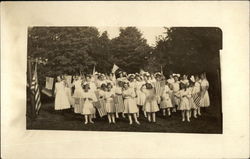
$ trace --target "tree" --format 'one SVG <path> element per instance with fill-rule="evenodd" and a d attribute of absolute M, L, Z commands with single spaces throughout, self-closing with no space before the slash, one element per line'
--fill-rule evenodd
<path fill-rule="evenodd" d="M 120 32 L 119 36 L 111 40 L 111 61 L 116 64 L 124 70 L 130 73 L 135 72 L 139 72 L 140 68 L 144 68 L 147 62 L 146 57 L 152 50 L 152 48 L 148 45 L 146 39 L 142 38 L 142 33 L 135 27 L 128 27 L 124 28 L 120 28 Z"/>
<path fill-rule="evenodd" d="M 218 53 L 221 48 L 222 42 L 222 31 L 218 28 L 201 28 L 197 27 L 193 28 L 187 27 L 178 27 L 174 28 L 166 28 L 166 34 L 158 39 L 156 47 L 154 50 L 154 55 L 165 69 L 166 73 L 170 71 L 194 74 L 194 73 L 209 72 L 219 67 L 219 62 Z"/>
<path fill-rule="evenodd" d="M 39 79 L 44 82 L 46 76 L 50 76 L 54 77 L 58 75 L 66 74 L 75 75 L 80 73 L 80 71 L 87 73 L 92 73 L 93 66 L 99 63 L 102 65 L 101 60 L 104 58 L 99 58 L 100 56 L 106 57 L 108 45 L 110 40 L 107 37 L 107 33 L 104 33 L 100 36 L 97 28 L 93 27 L 33 27 L 28 29 L 28 56 L 35 58 L 39 57 L 48 59 L 46 66 L 40 64 L 38 71 Z M 102 69 L 106 71 L 106 68 Z M 103 65 L 105 67 L 107 65 Z"/>

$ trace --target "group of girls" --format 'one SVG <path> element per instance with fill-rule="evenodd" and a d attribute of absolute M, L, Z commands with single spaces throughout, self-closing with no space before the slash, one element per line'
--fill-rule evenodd
<path fill-rule="evenodd" d="M 72 106 L 74 109 L 74 113 L 76 113 L 84 115 L 84 123 L 94 123 L 93 118 L 96 118 L 96 109 L 102 105 L 107 113 L 107 118 L 109 123 L 116 123 L 116 118 L 119 118 L 120 115 L 124 118 L 128 117 L 130 125 L 134 122 L 139 125 L 138 117 L 142 111 L 144 116 L 150 122 L 156 122 L 156 112 L 162 110 L 163 116 L 169 115 L 170 117 L 173 112 L 181 111 L 182 121 L 186 121 L 190 122 L 192 116 L 196 118 L 201 115 L 201 108 L 210 106 L 209 94 L 208 93 L 209 84 L 206 78 L 206 74 L 202 73 L 201 75 L 191 76 L 176 74 L 171 74 L 167 80 L 161 73 L 155 73 L 153 76 L 146 72 L 142 74 L 137 73 L 128 75 L 124 72 L 120 72 L 119 78 L 115 78 L 114 74 L 107 75 L 96 73 L 93 75 L 87 75 L 86 77 L 80 76 L 73 76 L 73 82 L 69 82 L 62 76 L 57 76 L 57 82 L 55 86 L 55 110 L 59 110 L 68 109 Z"/>

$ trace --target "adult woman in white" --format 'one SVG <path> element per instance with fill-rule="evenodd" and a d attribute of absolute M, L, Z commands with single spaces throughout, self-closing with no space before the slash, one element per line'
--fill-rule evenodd
<path fill-rule="evenodd" d="M 206 75 L 204 72 L 201 76 L 201 94 L 200 107 L 209 107 L 210 105 L 210 101 L 208 92 L 209 84 L 207 80 Z"/>
<path fill-rule="evenodd" d="M 62 80 L 60 76 L 58 76 L 57 79 L 57 81 L 55 85 L 55 110 L 60 110 L 69 109 L 70 107 L 70 105 L 66 92 L 65 84 L 63 80 Z"/>

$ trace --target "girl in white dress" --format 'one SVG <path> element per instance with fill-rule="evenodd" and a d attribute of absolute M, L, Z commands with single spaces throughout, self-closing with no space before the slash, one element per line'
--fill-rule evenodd
<path fill-rule="evenodd" d="M 84 115 L 85 119 L 85 124 L 87 124 L 89 120 L 90 123 L 95 123 L 92 120 L 93 114 L 95 113 L 95 109 L 93 105 L 93 102 L 97 101 L 96 97 L 94 93 L 94 92 L 89 91 L 90 88 L 88 84 L 86 82 L 83 86 L 84 92 L 83 90 L 81 101 L 82 99 L 81 105 L 82 103 L 82 110 L 81 114 Z"/>
<path fill-rule="evenodd" d="M 195 85 L 195 81 L 194 76 L 191 76 L 188 88 L 187 89 L 190 96 L 189 97 L 190 111 L 189 110 L 190 115 L 189 115 L 191 119 L 192 113 L 193 112 L 194 119 L 195 118 L 197 118 L 197 106 L 194 101 L 195 93 L 196 95 Z"/>
<path fill-rule="evenodd" d="M 108 114 L 108 120 L 110 124 L 113 123 L 115 124 L 115 113 L 116 111 L 114 102 L 114 98 L 115 94 L 112 90 L 112 84 L 107 84 L 107 90 L 104 95 L 105 100 L 105 104 L 106 110 Z"/>
<path fill-rule="evenodd" d="M 198 115 L 200 115 L 201 117 L 200 104 L 200 97 L 201 99 L 200 95 L 201 87 L 200 83 L 200 79 L 198 75 L 195 76 L 194 93 L 194 96 L 193 94 L 194 101 L 197 107 L 197 111 Z"/>
<path fill-rule="evenodd" d="M 153 85 L 149 83 L 146 83 L 146 90 L 144 92 L 146 96 L 145 105 L 144 104 L 144 109 L 147 113 L 148 121 L 151 122 L 151 118 L 153 122 L 156 122 L 156 117 L 155 113 L 159 111 L 159 108 L 157 102 L 157 98 L 155 93 L 155 89 L 151 86 Z"/>
<path fill-rule="evenodd" d="M 72 85 L 71 81 L 66 80 L 65 76 L 64 78 L 65 86 L 66 94 L 68 98 L 70 105 L 73 106 L 74 104 L 74 100 L 72 96 Z"/>
<path fill-rule="evenodd" d="M 210 105 L 210 101 L 208 92 L 209 84 L 209 83 L 206 78 L 206 74 L 204 72 L 201 76 L 201 94 L 200 107 L 209 107 Z"/>
<path fill-rule="evenodd" d="M 167 79 L 167 82 L 170 84 L 174 83 L 175 81 L 172 74 L 169 76 L 169 79 Z"/>
<path fill-rule="evenodd" d="M 122 81 L 118 81 L 116 86 L 115 87 L 114 92 L 115 90 L 115 97 L 116 113 L 116 118 L 119 118 L 119 113 L 122 113 L 122 117 L 125 118 L 123 111 L 124 113 L 124 107 L 125 109 L 122 93 L 122 86 L 123 82 Z"/>
<path fill-rule="evenodd" d="M 180 103 L 180 97 L 179 99 L 178 95 L 180 88 L 179 76 L 175 74 L 174 77 L 175 82 L 173 84 L 172 82 L 173 92 L 173 97 L 174 95 L 173 103 L 174 109 L 173 107 L 173 112 L 176 112 L 176 107 L 178 107 Z"/>
<path fill-rule="evenodd" d="M 187 77 L 188 76 L 184 74 L 181 81 L 179 81 L 187 86 L 189 85 L 189 81 Z"/>
<path fill-rule="evenodd" d="M 189 123 L 190 121 L 190 114 L 189 112 L 190 108 L 189 99 L 191 96 L 187 89 L 186 90 L 186 85 L 182 83 L 180 85 L 180 90 L 178 94 L 178 95 L 180 98 L 180 103 L 178 107 L 179 108 L 177 109 L 182 111 L 182 121 L 185 121 L 186 118 Z"/>
<path fill-rule="evenodd" d="M 66 93 L 65 84 L 63 80 L 62 80 L 60 76 L 58 76 L 57 79 L 57 81 L 55 85 L 55 110 L 59 110 L 68 109 L 70 108 L 70 104 L 67 97 Z"/>
<path fill-rule="evenodd" d="M 172 102 L 171 99 L 171 94 L 172 90 L 170 89 L 168 85 L 169 85 L 166 81 L 165 89 L 164 87 L 163 94 L 161 96 L 160 108 L 163 110 L 163 116 L 166 116 L 166 108 L 168 112 L 168 116 L 172 115 L 171 114 L 171 113 L 170 109 L 173 108 Z"/>
<path fill-rule="evenodd" d="M 138 108 L 142 109 L 142 108 L 145 103 L 146 96 L 145 95 L 142 91 L 143 88 L 145 90 L 146 89 L 145 85 L 144 88 L 143 86 L 145 83 L 139 75 L 137 76 L 136 77 L 136 86 L 135 90 L 136 96 L 137 96 L 136 101 Z M 139 109 L 137 116 L 138 117 L 139 117 L 139 113 L 140 111 Z M 146 118 L 146 113 L 144 110 L 144 115 Z"/>
<path fill-rule="evenodd" d="M 73 85 L 75 88 L 73 96 L 74 100 L 74 112 L 77 113 L 81 113 L 82 111 L 82 107 L 81 100 L 80 100 L 82 97 L 83 93 L 82 84 L 82 80 L 80 76 L 79 75 L 73 83 Z"/>
<path fill-rule="evenodd" d="M 132 114 L 134 118 L 134 119 L 137 124 L 140 124 L 138 120 L 137 119 L 137 112 L 139 111 L 134 98 L 135 98 L 135 93 L 133 89 L 129 87 L 129 83 L 128 82 L 124 82 L 123 87 L 123 92 L 122 92 L 124 100 L 124 107 L 125 105 L 124 113 L 127 114 L 128 114 L 129 122 L 130 126 L 133 122 L 132 119 Z"/>

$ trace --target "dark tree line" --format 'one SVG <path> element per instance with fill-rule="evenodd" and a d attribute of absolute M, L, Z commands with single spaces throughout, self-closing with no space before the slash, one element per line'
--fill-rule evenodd
<path fill-rule="evenodd" d="M 36 57 L 46 58 L 48 61 L 46 65 L 39 65 L 39 74 L 43 81 L 46 75 L 54 77 L 58 75 L 65 74 L 77 75 L 81 72 L 88 73 L 92 73 L 94 65 L 98 72 L 106 73 L 110 72 L 114 63 L 118 65 L 121 69 L 130 73 L 137 72 L 141 69 L 151 72 L 160 71 L 162 67 L 164 74 L 168 76 L 172 72 L 192 74 L 198 74 L 202 72 L 213 73 L 217 71 L 220 67 L 219 55 L 219 51 L 222 47 L 222 31 L 218 28 L 197 28 L 183 27 L 165 28 L 165 33 L 156 38 L 156 46 L 152 47 L 148 45 L 146 39 L 142 38 L 142 33 L 135 27 L 120 28 L 120 33 L 118 37 L 110 39 L 107 32 L 100 33 L 97 28 L 93 27 L 33 27 L 28 29 L 28 56 L 35 58 Z"/>

